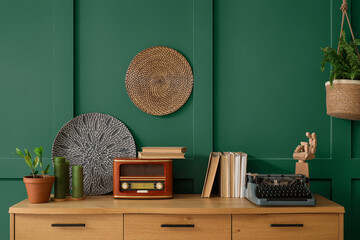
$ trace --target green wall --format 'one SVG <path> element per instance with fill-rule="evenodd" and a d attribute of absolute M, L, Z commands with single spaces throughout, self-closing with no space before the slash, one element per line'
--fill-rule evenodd
<path fill-rule="evenodd" d="M 103 112 L 116 117 L 126 124 L 134 136 L 137 147 L 156 145 L 187 146 L 186 160 L 175 161 L 174 165 L 175 191 L 180 192 L 197 192 L 201 189 L 203 180 L 203 170 L 206 166 L 205 160 L 212 147 L 212 105 L 207 103 L 212 101 L 212 84 L 211 80 L 212 56 L 212 6 L 211 1 L 199 1 L 195 3 L 191 0 L 176 1 L 160 0 L 153 1 L 145 0 L 130 1 L 108 0 L 104 1 L 94 0 L 76 0 L 74 7 L 75 17 L 74 54 L 75 58 L 74 97 L 75 115 L 91 112 Z M 125 77 L 128 66 L 136 54 L 151 46 L 168 46 L 178 50 L 186 57 L 194 69 L 195 84 L 193 93 L 185 105 L 175 113 L 161 117 L 149 115 L 138 109 L 131 101 L 127 94 L 125 86 Z"/>
<path fill-rule="evenodd" d="M 225 151 L 239 149 L 250 154 L 250 159 L 248 164 L 250 172 L 271 173 L 293 173 L 295 169 L 295 162 L 292 158 L 292 153 L 300 140 L 306 140 L 305 131 L 317 132 L 319 143 L 315 160 L 310 161 L 311 189 L 341 204 L 346 207 L 345 226 L 345 239 L 359 239 L 357 227 L 360 223 L 360 147 L 360 123 L 332 118 L 326 115 L 324 84 L 329 76 L 329 68 L 324 74 L 319 71 L 322 55 L 319 47 L 332 46 L 336 48 L 340 31 L 341 15 L 339 8 L 343 1 L 337 0 L 317 1 L 311 0 L 298 1 L 294 0 L 281 1 L 265 0 L 243 1 L 227 0 L 214 0 L 214 9 L 214 151 Z M 360 34 L 360 0 L 348 1 L 355 32 Z"/>
<path fill-rule="evenodd" d="M 14 155 L 15 147 L 34 149 L 35 146 L 42 145 L 45 149 L 46 155 L 44 160 L 50 163 L 51 150 L 52 142 L 57 132 L 65 122 L 73 117 L 73 27 L 72 1 L 68 0 L 51 1 L 47 0 L 1 0 L 0 5 L 0 92 L 0 160 L 1 164 L 0 171 L 0 187 L 1 191 L 0 204 L 0 239 L 9 239 L 9 219 L 8 208 L 12 205 L 26 197 L 26 191 L 21 177 L 30 173 L 23 161 Z"/>
<path fill-rule="evenodd" d="M 360 152 L 360 123 L 331 118 L 326 115 L 324 82 L 328 79 L 328 73 L 319 72 L 321 56 L 320 47 L 336 45 L 340 27 L 340 0 L 252 0 L 134 0 L 1 0 L 0 5 L 0 103 L 0 144 L 0 185 L 2 192 L 0 200 L 0 239 L 9 239 L 8 207 L 26 197 L 22 178 L 28 171 L 24 163 L 13 154 L 15 147 L 27 147 L 32 149 L 38 145 L 43 145 L 46 152 L 46 161 L 50 161 L 52 141 L 63 124 L 75 116 L 87 112 L 101 112 L 115 116 L 126 124 L 134 136 L 138 148 L 148 145 L 187 145 L 187 160 L 177 160 L 174 165 L 175 191 L 179 193 L 200 193 L 209 151 L 244 151 L 250 154 L 249 171 L 268 173 L 293 173 L 295 164 L 290 155 L 300 140 L 305 140 L 304 131 L 317 131 L 319 143 L 317 158 L 310 162 L 312 190 L 346 206 L 346 239 L 357 239 L 356 226 L 360 224 Z M 171 47 L 181 52 L 189 60 L 194 72 L 194 91 L 188 102 L 178 111 L 168 116 L 158 117 L 145 114 L 132 103 L 126 92 L 124 81 L 127 68 L 133 57 L 145 48 L 161 45 Z M 360 34 L 360 0 L 348 1 L 355 34 Z"/>

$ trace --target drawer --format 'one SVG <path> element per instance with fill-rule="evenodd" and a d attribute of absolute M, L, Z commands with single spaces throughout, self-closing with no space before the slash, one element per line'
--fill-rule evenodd
<path fill-rule="evenodd" d="M 214 239 L 219 240 L 227 240 L 231 239 L 231 215 L 169 215 L 135 214 L 124 214 L 124 240 L 137 240 L 170 239 L 174 240 L 181 239 L 193 240 L 194 239 L 199 240 L 203 239 L 210 240 Z"/>
<path fill-rule="evenodd" d="M 233 215 L 232 222 L 233 240 L 247 239 L 258 240 L 282 239 L 303 240 L 326 240 L 339 239 L 339 214 L 269 214 L 267 215 Z"/>
<path fill-rule="evenodd" d="M 123 240 L 123 214 L 115 215 L 35 215 L 15 214 L 15 239 L 20 240 L 50 240 L 63 240 L 72 239 L 77 240 L 81 239 L 106 240 Z"/>

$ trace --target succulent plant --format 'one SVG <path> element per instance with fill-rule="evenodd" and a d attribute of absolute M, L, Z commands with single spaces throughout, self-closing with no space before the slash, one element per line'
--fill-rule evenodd
<path fill-rule="evenodd" d="M 33 178 L 37 178 L 36 177 L 38 173 L 38 170 L 35 169 L 40 165 L 42 177 L 44 178 L 47 176 L 45 176 L 49 171 L 49 169 L 50 165 L 48 164 L 44 170 L 43 165 L 43 150 L 42 146 L 38 147 L 35 147 L 34 152 L 36 155 L 36 156 L 33 160 L 30 152 L 25 147 L 24 152 L 24 153 L 18 148 L 16 148 L 16 154 L 21 157 L 24 158 L 26 164 L 30 167 L 31 171 L 31 176 L 32 174 Z"/>

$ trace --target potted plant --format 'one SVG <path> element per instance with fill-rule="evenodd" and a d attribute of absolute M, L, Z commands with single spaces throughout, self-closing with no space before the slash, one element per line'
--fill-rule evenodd
<path fill-rule="evenodd" d="M 321 71 L 324 71 L 326 63 L 330 63 L 332 68 L 330 72 L 330 80 L 325 84 L 326 90 L 326 98 L 327 114 L 334 117 L 352 120 L 360 120 L 360 56 L 357 47 L 360 43 L 360 40 L 353 38 L 353 41 L 346 41 L 345 31 L 342 31 L 339 42 L 338 50 L 328 47 L 321 50 L 324 52 L 324 58 L 321 63 Z"/>
<path fill-rule="evenodd" d="M 48 174 L 50 165 L 47 165 L 45 169 L 43 167 L 43 149 L 40 145 L 39 149 L 37 146 L 34 150 L 36 156 L 33 160 L 31 154 L 27 149 L 24 149 L 24 153 L 17 148 L 16 149 L 16 153 L 25 160 L 26 164 L 30 167 L 31 171 L 31 175 L 22 177 L 25 184 L 28 196 L 29 202 L 32 203 L 45 203 L 49 201 L 50 196 L 53 184 L 55 180 L 55 176 L 45 175 Z M 41 171 L 41 175 L 38 175 L 38 170 L 35 169 L 40 165 Z"/>

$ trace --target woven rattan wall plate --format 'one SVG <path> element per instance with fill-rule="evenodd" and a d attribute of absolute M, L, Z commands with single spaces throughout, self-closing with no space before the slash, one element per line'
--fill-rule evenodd
<path fill-rule="evenodd" d="M 184 56 L 177 51 L 167 47 L 158 46 L 146 49 L 135 56 L 128 68 L 125 81 L 127 93 L 135 105 L 140 109 L 148 114 L 160 116 L 169 114 L 175 112 L 185 104 L 191 94 L 193 86 L 193 73 L 190 65 Z"/>

